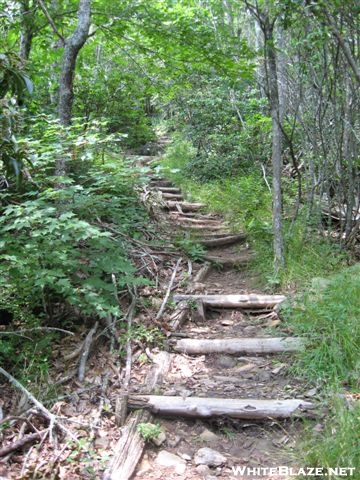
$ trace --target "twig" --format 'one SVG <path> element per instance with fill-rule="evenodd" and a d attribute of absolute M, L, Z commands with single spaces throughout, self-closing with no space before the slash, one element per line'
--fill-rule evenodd
<path fill-rule="evenodd" d="M 50 422 L 50 429 L 55 425 L 74 440 L 77 442 L 77 439 L 74 434 L 58 421 L 57 417 L 54 415 L 40 402 L 19 382 L 10 374 L 5 370 L 0 366 L 0 373 L 7 378 L 9 382 L 27 396 L 27 397 L 35 406 Z"/>
<path fill-rule="evenodd" d="M 271 194 L 272 192 L 272 190 L 266 177 L 266 173 L 265 168 L 263 164 L 261 164 L 262 171 L 263 173 L 263 177 L 266 184 L 270 192 Z"/>
<path fill-rule="evenodd" d="M 161 306 L 156 316 L 156 320 L 158 320 L 162 317 L 164 309 L 165 309 L 168 299 L 169 298 L 172 286 L 175 280 L 176 274 L 182 260 L 182 258 L 179 258 L 177 262 L 171 277 L 166 293 Z"/>
<path fill-rule="evenodd" d="M 90 330 L 85 339 L 83 346 L 83 350 L 81 354 L 79 365 L 78 374 L 78 379 L 81 383 L 84 380 L 85 376 L 85 372 L 86 364 L 89 354 L 91 346 L 93 341 L 93 337 L 97 330 L 98 326 L 98 322 L 97 321 L 91 330 Z"/>
<path fill-rule="evenodd" d="M 33 328 L 14 331 L 8 331 L 0 332 L 1 335 L 8 335 L 12 334 L 17 335 L 24 333 L 31 332 L 37 330 L 42 330 L 57 331 L 70 335 L 74 336 L 74 333 L 70 331 L 58 328 L 52 327 L 33 327 Z"/>

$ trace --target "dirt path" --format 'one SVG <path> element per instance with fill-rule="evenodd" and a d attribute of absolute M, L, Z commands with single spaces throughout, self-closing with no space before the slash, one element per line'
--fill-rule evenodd
<path fill-rule="evenodd" d="M 246 265 L 251 255 L 243 235 L 230 243 L 231 230 L 218 215 L 204 214 L 201 206 L 187 202 L 182 192 L 168 180 L 153 175 L 149 179 L 149 190 L 147 194 L 153 196 L 162 207 L 161 222 L 173 238 L 190 237 L 207 245 L 225 240 L 228 244 L 208 248 L 205 257 L 210 267 L 204 269 L 204 262 L 191 263 L 191 274 L 185 283 L 181 281 L 181 273 L 175 282 L 174 300 L 184 304 L 180 295 L 202 295 L 202 299 L 187 297 L 188 307 L 180 325 L 170 322 L 172 327 L 177 327 L 169 337 L 168 348 L 171 353 L 171 366 L 163 384 L 156 394 L 160 396 L 174 396 L 190 403 L 197 398 L 203 399 L 205 407 L 208 399 L 245 399 L 249 410 L 253 409 L 252 400 L 279 400 L 302 399 L 300 406 L 284 418 L 268 415 L 263 418 L 236 418 L 236 414 L 210 415 L 206 418 L 181 418 L 181 414 L 167 417 L 156 415 L 156 420 L 164 433 L 164 441 L 158 446 L 149 444 L 133 477 L 137 479 L 216 479 L 288 478 L 284 476 L 267 475 L 264 469 L 255 473 L 235 474 L 233 467 L 267 468 L 280 466 L 296 467 L 297 463 L 291 452 L 296 438 L 301 432 L 301 421 L 298 417 L 306 416 L 306 387 L 287 374 L 292 356 L 291 352 L 266 354 L 243 352 L 232 354 L 220 350 L 215 353 L 188 354 L 176 352 L 179 339 L 220 339 L 258 339 L 287 336 L 281 329 L 281 323 L 274 305 L 254 306 L 237 308 L 206 304 L 211 295 L 238 295 L 260 297 L 262 292 L 254 289 L 255 278 L 248 273 Z M 209 459 L 203 459 L 204 447 L 215 451 Z M 171 318 L 176 319 L 177 309 Z M 136 388 L 141 394 L 141 385 Z"/>

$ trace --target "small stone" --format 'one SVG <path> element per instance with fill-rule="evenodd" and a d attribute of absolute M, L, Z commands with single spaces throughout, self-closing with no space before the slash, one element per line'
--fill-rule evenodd
<path fill-rule="evenodd" d="M 317 393 L 317 388 L 312 388 L 314 389 L 311 389 L 304 394 L 305 397 L 314 397 Z"/>
<path fill-rule="evenodd" d="M 222 321 L 221 319 L 221 324 L 224 326 L 230 326 L 234 324 L 234 321 L 227 319 L 223 319 Z"/>
<path fill-rule="evenodd" d="M 151 465 L 148 458 L 146 457 L 144 457 L 138 467 L 136 474 L 137 476 L 141 476 L 143 474 L 147 472 L 151 469 Z"/>
<path fill-rule="evenodd" d="M 173 467 L 176 473 L 180 475 L 184 473 L 186 469 L 186 462 L 182 458 L 165 450 L 161 450 L 155 459 L 155 463 L 156 463 L 161 466 L 168 467 Z"/>
<path fill-rule="evenodd" d="M 201 475 L 206 476 L 210 474 L 211 472 L 208 466 L 203 464 L 201 464 L 196 467 L 196 471 Z"/>
<path fill-rule="evenodd" d="M 202 433 L 199 436 L 200 439 L 205 442 L 214 442 L 218 440 L 219 439 L 217 435 L 209 430 L 208 429 L 204 429 Z"/>
<path fill-rule="evenodd" d="M 209 466 L 214 466 L 216 467 L 223 464 L 227 461 L 226 457 L 214 450 L 206 447 L 199 449 L 196 453 L 194 457 L 194 461 L 196 465 L 200 465 L 201 464 Z"/>
<path fill-rule="evenodd" d="M 222 368 L 233 368 L 236 364 L 237 363 L 236 359 L 229 355 L 219 355 L 216 360 L 216 363 L 217 367 Z"/>
<path fill-rule="evenodd" d="M 190 461 L 192 459 L 191 455 L 190 455 L 186 453 L 179 453 L 179 456 L 182 458 L 186 461 Z"/>
<path fill-rule="evenodd" d="M 152 437 L 152 441 L 156 446 L 160 446 L 165 442 L 166 438 L 166 435 L 164 431 L 161 431 L 157 437 L 153 438 Z"/>
<path fill-rule="evenodd" d="M 246 326 L 243 330 L 244 334 L 250 336 L 255 335 L 257 332 L 258 328 L 255 326 L 249 325 L 251 326 Z"/>

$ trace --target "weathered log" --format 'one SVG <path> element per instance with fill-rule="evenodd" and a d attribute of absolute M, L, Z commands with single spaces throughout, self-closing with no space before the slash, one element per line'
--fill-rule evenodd
<path fill-rule="evenodd" d="M 176 187 L 166 186 L 161 186 L 161 185 L 156 187 L 157 189 L 158 190 L 164 193 L 173 193 L 177 194 L 181 193 L 181 191 L 180 189 Z"/>
<path fill-rule="evenodd" d="M 225 230 L 226 227 L 222 224 L 213 224 L 209 225 L 203 224 L 194 224 L 188 225 L 184 224 L 180 224 L 178 228 L 189 230 L 193 230 L 194 232 L 203 230 L 208 231 L 213 231 L 215 230 L 219 231 L 221 230 L 223 234 L 229 233 Z"/>
<path fill-rule="evenodd" d="M 206 398 L 194 397 L 158 396 L 153 395 L 145 396 L 138 395 L 129 397 L 129 406 L 134 409 L 141 408 L 149 409 L 153 413 L 173 416 L 206 418 L 220 416 L 225 416 L 240 419 L 251 419 L 258 420 L 287 418 L 296 415 L 301 416 L 302 411 L 314 408 L 312 403 L 299 399 L 288 399 L 284 400 L 262 399 L 264 400 L 252 399 Z"/>
<path fill-rule="evenodd" d="M 246 239 L 246 235 L 242 233 L 240 234 L 239 234 L 224 236 L 216 238 L 204 239 L 199 239 L 198 242 L 199 243 L 208 248 L 234 244 L 235 243 L 240 243 L 245 241 Z"/>
<path fill-rule="evenodd" d="M 180 221 L 185 223 L 198 224 L 204 225 L 207 226 L 211 226 L 214 224 L 218 225 L 220 224 L 224 225 L 223 224 L 222 220 L 210 218 L 190 218 L 180 214 L 176 215 L 171 215 L 171 217 L 175 220 Z"/>
<path fill-rule="evenodd" d="M 191 301 L 200 299 L 204 302 L 205 306 L 228 308 L 271 308 L 284 301 L 286 297 L 282 295 L 262 295 L 258 294 L 238 295 L 234 294 L 224 295 L 190 295 L 182 294 L 173 296 L 174 302 L 187 301 Z"/>
<path fill-rule="evenodd" d="M 196 339 L 186 338 L 178 340 L 174 347 L 175 351 L 191 354 L 211 354 L 215 353 L 238 354 L 264 354 L 287 352 L 295 352 L 304 349 L 304 343 L 301 338 L 283 337 L 281 338 L 238 338 L 216 339 Z"/>
<path fill-rule="evenodd" d="M 162 197 L 166 200 L 183 200 L 183 195 L 181 194 L 166 193 L 162 193 Z"/>
<path fill-rule="evenodd" d="M 172 185 L 173 185 L 171 181 L 164 180 L 160 179 L 152 179 L 150 182 L 150 186 L 153 187 L 172 187 Z"/>
<path fill-rule="evenodd" d="M 138 432 L 137 427 L 140 423 L 147 423 L 151 422 L 152 417 L 150 413 L 146 411 L 136 412 L 129 416 L 125 425 L 121 430 L 121 436 L 115 448 L 115 453 L 110 463 L 103 476 L 103 480 L 128 480 L 132 475 L 143 452 L 145 446 L 145 442 Z M 161 384 L 163 380 L 170 368 L 171 364 L 171 355 L 167 352 L 159 352 L 157 355 L 151 356 L 154 363 L 147 376 L 145 383 L 145 391 L 150 392 L 154 390 L 156 386 Z"/>
<path fill-rule="evenodd" d="M 180 206 L 182 210 L 182 211 L 186 212 L 187 211 L 196 211 L 201 209 L 205 207 L 206 205 L 202 203 L 198 203 L 180 202 L 175 201 L 171 200 L 167 200 L 166 203 L 167 207 L 171 210 L 177 210 L 177 207 Z"/>
<path fill-rule="evenodd" d="M 109 466 L 104 473 L 103 480 L 127 480 L 131 477 L 142 454 L 145 446 L 145 441 L 141 436 L 137 429 L 138 425 L 142 423 L 149 423 L 152 417 L 149 412 L 141 410 L 137 412 L 132 413 L 128 419 L 126 424 L 121 430 L 122 435 L 115 448 L 114 456 Z"/>

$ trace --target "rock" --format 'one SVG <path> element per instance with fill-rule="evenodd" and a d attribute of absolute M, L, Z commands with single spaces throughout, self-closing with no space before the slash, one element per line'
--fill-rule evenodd
<path fill-rule="evenodd" d="M 151 465 L 147 456 L 144 456 L 137 469 L 137 471 L 136 475 L 139 476 L 140 476 L 147 472 L 151 469 Z"/>
<path fill-rule="evenodd" d="M 214 450 L 206 447 L 199 449 L 196 453 L 194 457 L 194 461 L 196 465 L 219 466 L 223 464 L 227 461 L 226 457 Z"/>
<path fill-rule="evenodd" d="M 258 327 L 250 325 L 244 328 L 243 331 L 246 336 L 255 336 L 257 332 L 258 328 Z"/>
<path fill-rule="evenodd" d="M 313 388 L 309 390 L 303 395 L 306 397 L 314 397 L 317 393 L 317 388 Z"/>
<path fill-rule="evenodd" d="M 180 475 L 184 473 L 186 469 L 186 462 L 182 458 L 165 450 L 161 450 L 155 459 L 155 463 L 161 466 L 168 467 L 173 467 L 176 473 Z"/>
<path fill-rule="evenodd" d="M 192 459 L 191 455 L 190 455 L 186 453 L 179 453 L 179 456 L 182 458 L 186 461 L 190 461 Z"/>
<path fill-rule="evenodd" d="M 206 465 L 198 465 L 196 468 L 196 470 L 200 475 L 207 476 L 211 474 L 210 468 Z"/>
<path fill-rule="evenodd" d="M 236 364 L 237 362 L 235 358 L 229 355 L 219 355 L 216 360 L 216 366 L 220 368 L 233 368 Z"/>
<path fill-rule="evenodd" d="M 165 442 L 166 438 L 166 435 L 164 431 L 161 431 L 157 437 L 153 438 L 152 437 L 152 441 L 156 446 L 160 446 Z"/>
<path fill-rule="evenodd" d="M 208 429 L 204 429 L 202 433 L 199 436 L 200 439 L 205 442 L 214 442 L 218 440 L 219 439 L 217 435 L 209 430 Z"/>

